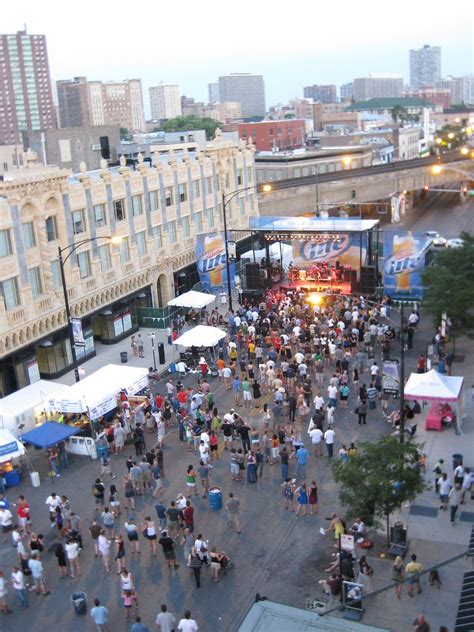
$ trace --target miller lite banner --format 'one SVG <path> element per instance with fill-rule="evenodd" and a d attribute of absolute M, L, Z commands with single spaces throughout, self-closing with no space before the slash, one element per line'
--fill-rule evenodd
<path fill-rule="evenodd" d="M 385 294 L 394 298 L 405 298 L 423 299 L 423 289 L 421 274 L 425 266 L 425 256 L 431 244 L 431 239 L 424 234 L 407 231 L 384 231 L 384 282 Z"/>
<path fill-rule="evenodd" d="M 203 290 L 213 293 L 223 289 L 227 290 L 227 275 L 224 233 L 198 234 L 196 242 L 196 250 L 197 266 L 201 283 Z M 232 259 L 229 264 L 232 290 L 234 287 L 235 265 Z M 232 240 L 231 234 L 228 230 L 228 241 Z"/>
<path fill-rule="evenodd" d="M 314 235 L 311 239 L 302 240 L 298 239 L 293 239 L 292 243 L 293 251 L 293 265 L 299 268 L 303 268 L 308 267 L 312 264 L 328 261 L 332 263 L 339 261 L 340 266 L 349 266 L 353 269 L 359 269 L 361 260 L 363 265 L 365 264 L 367 245 L 367 235 L 364 233 L 361 235 L 357 233 L 319 233 Z"/>

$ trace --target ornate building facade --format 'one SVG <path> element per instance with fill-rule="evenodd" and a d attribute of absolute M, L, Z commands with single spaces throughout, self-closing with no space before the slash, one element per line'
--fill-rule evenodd
<path fill-rule="evenodd" d="M 164 307 L 175 294 L 197 280 L 195 247 L 197 234 L 222 230 L 222 194 L 246 188 L 227 204 L 228 229 L 246 230 L 250 216 L 258 214 L 253 146 L 223 140 L 219 130 L 215 141 L 207 145 L 204 151 L 154 154 L 151 167 L 139 157 L 136 170 L 131 170 L 122 159 L 120 166 L 109 168 L 104 160 L 99 170 L 89 171 L 84 163 L 77 175 L 55 166 L 39 166 L 33 151 L 26 154 L 26 165 L 0 184 L 0 392 L 10 392 L 40 377 L 55 377 L 70 369 L 72 360 L 67 331 L 58 247 L 63 248 L 64 268 L 72 316 L 82 320 L 85 347 L 76 349 L 81 360 L 94 355 L 94 341 L 111 344 L 130 334 L 135 326 L 132 316 L 134 306 Z M 67 247 L 84 242 L 68 257 Z M 109 239 L 119 235 L 121 243 L 114 245 Z"/>

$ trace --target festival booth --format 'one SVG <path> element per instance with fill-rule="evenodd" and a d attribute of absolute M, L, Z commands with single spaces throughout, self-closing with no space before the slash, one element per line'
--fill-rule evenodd
<path fill-rule="evenodd" d="M 8 430 L 0 429 L 0 476 L 3 476 L 5 487 L 10 487 L 18 485 L 21 480 L 20 470 L 15 467 L 14 459 L 17 459 L 23 456 L 26 452 L 24 447 L 20 440 L 16 439 Z"/>
<path fill-rule="evenodd" d="M 59 395 L 60 392 L 67 388 L 65 385 L 50 381 L 44 380 L 40 380 L 7 396 L 0 400 L 0 416 L 1 428 L 10 432 L 16 437 L 20 434 L 32 429 L 38 424 L 46 420 L 46 412 L 48 409 L 48 403 L 51 398 Z"/>
<path fill-rule="evenodd" d="M 148 369 L 110 364 L 103 367 L 86 378 L 64 390 L 56 398 L 52 397 L 49 403 L 49 410 L 61 413 L 65 418 L 65 423 L 72 427 L 77 428 L 77 433 L 86 430 L 83 434 L 88 436 L 74 437 L 67 443 L 67 451 L 76 454 L 88 455 L 97 459 L 97 451 L 94 439 L 90 435 L 94 435 L 94 423 L 118 407 L 121 402 L 121 395 L 124 391 L 130 399 L 133 395 L 133 403 L 141 406 L 141 399 L 137 394 L 148 386 Z"/>
<path fill-rule="evenodd" d="M 425 430 L 433 430 L 442 431 L 443 423 L 455 427 L 456 434 L 461 434 L 461 404 L 463 381 L 462 377 L 442 375 L 434 369 L 422 374 L 415 373 L 411 374 L 405 386 L 403 397 L 407 400 L 432 401 L 431 406 L 426 417 Z M 454 407 L 449 404 L 454 403 Z"/>
<path fill-rule="evenodd" d="M 180 358 L 182 362 L 192 361 L 197 363 L 198 355 L 204 353 L 208 350 L 212 350 L 212 359 L 215 360 L 215 348 L 221 340 L 228 336 L 226 332 L 217 327 L 202 325 L 198 325 L 185 332 L 173 342 L 173 345 L 184 347 L 191 351 L 180 352 Z"/>
<path fill-rule="evenodd" d="M 188 311 L 185 317 L 186 322 L 192 321 L 196 325 L 202 316 L 202 310 L 212 303 L 216 300 L 216 296 L 208 293 L 195 291 L 196 290 L 191 290 L 180 295 L 168 302 L 168 307 L 178 307 Z"/>

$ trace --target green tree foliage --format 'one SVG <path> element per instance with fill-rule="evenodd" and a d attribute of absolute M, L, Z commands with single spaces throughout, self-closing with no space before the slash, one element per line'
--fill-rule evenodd
<path fill-rule="evenodd" d="M 126 128 L 122 127 L 120 127 L 120 137 L 121 141 L 128 141 L 131 139 L 130 135 L 130 131 Z"/>
<path fill-rule="evenodd" d="M 382 519 L 386 520 L 388 537 L 389 516 L 406 501 L 412 500 L 427 487 L 417 464 L 419 453 L 418 446 L 410 441 L 401 444 L 395 436 L 385 436 L 374 443 L 366 442 L 360 444 L 358 454 L 351 458 L 347 464 L 338 461 L 334 466 L 334 478 L 341 485 L 339 493 L 340 501 L 347 510 L 349 519 L 360 517 L 368 524 L 380 524 Z"/>
<path fill-rule="evenodd" d="M 166 132 L 196 130 L 205 130 L 206 134 L 206 139 L 209 140 L 213 139 L 217 128 L 222 127 L 222 123 L 206 117 L 203 118 L 192 115 L 186 116 L 179 116 L 175 118 L 167 120 L 162 126 L 162 130 Z"/>
<path fill-rule="evenodd" d="M 464 242 L 462 247 L 456 248 L 449 248 L 437 253 L 433 266 L 425 269 L 422 278 L 425 288 L 424 307 L 432 317 L 436 327 L 440 325 L 442 313 L 446 313 L 451 319 L 457 332 L 462 334 L 473 335 L 474 329 L 474 236 L 464 232 L 460 234 Z"/>

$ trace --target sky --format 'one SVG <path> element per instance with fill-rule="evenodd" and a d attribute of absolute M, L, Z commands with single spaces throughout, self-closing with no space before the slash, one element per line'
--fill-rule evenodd
<path fill-rule="evenodd" d="M 207 84 L 222 74 L 233 72 L 250 72 L 264 75 L 267 106 L 286 102 L 294 96 L 303 96 L 303 86 L 315 83 L 345 83 L 357 76 L 380 72 L 398 73 L 408 80 L 408 50 L 426 44 L 442 46 L 442 73 L 457 75 L 474 73 L 474 2 L 470 0 L 452 0 L 448 3 L 437 0 L 400 0 L 390 3 L 372 0 L 340 0 L 333 2 L 318 0 L 301 0 L 294 4 L 284 0 L 242 0 L 231 2 L 219 0 L 183 0 L 173 3 L 160 0 L 132 2 L 128 0 L 86 0 L 76 3 L 53 0 L 20 0 L 18 4 L 8 1 L 8 10 L 2 13 L 2 33 L 13 33 L 27 25 L 28 33 L 46 34 L 52 80 L 66 79 L 83 74 L 91 80 L 120 80 L 128 78 L 142 78 L 145 108 L 149 113 L 148 87 L 162 81 L 180 84 L 181 94 L 207 101 Z"/>

